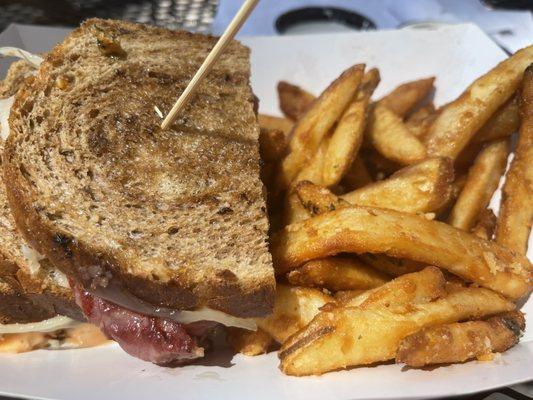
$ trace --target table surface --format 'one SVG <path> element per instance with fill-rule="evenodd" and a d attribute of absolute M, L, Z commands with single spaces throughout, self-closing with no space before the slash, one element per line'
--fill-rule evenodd
<path fill-rule="evenodd" d="M 0 31 L 4 30 L 9 24 L 14 22 L 28 24 L 62 26 L 76 26 L 86 18 L 95 17 L 122 19 L 136 22 L 153 24 L 173 29 L 180 28 L 203 33 L 209 32 L 217 7 L 218 0 L 3 0 L 0 4 Z"/>

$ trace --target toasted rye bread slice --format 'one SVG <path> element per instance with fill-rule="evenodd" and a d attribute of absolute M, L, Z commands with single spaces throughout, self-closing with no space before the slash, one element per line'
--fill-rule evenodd
<path fill-rule="evenodd" d="M 8 204 L 3 179 L 0 186 L 0 323 L 20 323 L 33 322 L 53 317 L 57 314 L 62 314 L 78 319 L 84 319 L 81 311 L 75 302 L 73 296 L 64 279 L 57 270 L 53 268 L 47 260 L 34 260 L 33 265 L 23 253 L 23 247 L 30 251 L 23 238 L 17 230 Z M 31 68 L 23 61 L 18 61 L 11 64 L 6 77 L 0 84 L 0 98 L 13 95 L 22 85 L 25 78 L 31 74 Z M 3 140 L 0 139 L 0 154 L 3 149 Z"/>
<path fill-rule="evenodd" d="M 4 175 L 8 183 L 8 195 L 17 225 L 31 245 L 66 273 L 100 295 L 124 305 L 117 293 L 132 295 L 152 305 L 187 310 L 209 307 L 240 317 L 261 317 L 271 312 L 275 285 L 267 234 L 268 228 L 263 186 L 259 178 L 258 129 L 250 80 L 249 50 L 236 41 L 232 42 L 171 130 L 160 130 L 161 119 L 153 108 L 167 112 L 215 43 L 217 38 L 119 21 L 93 19 L 85 22 L 47 55 L 35 79 L 27 81 L 16 97 L 10 119 L 11 132 L 4 154 Z"/>

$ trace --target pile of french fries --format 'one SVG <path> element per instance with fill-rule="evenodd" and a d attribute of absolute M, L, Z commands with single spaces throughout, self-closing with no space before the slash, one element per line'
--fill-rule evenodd
<path fill-rule="evenodd" d="M 249 355 L 262 354 L 279 345 L 280 370 L 289 375 L 316 375 L 342 368 L 393 361 L 412 367 L 487 359 L 517 344 L 526 324 L 516 304 L 533 290 L 533 268 L 526 254 L 533 216 L 533 46 L 521 50 L 472 83 L 457 99 L 437 110 L 432 103 L 434 77 L 403 84 L 378 101 L 370 99 L 381 78 L 378 70 L 356 65 L 346 70 L 318 97 L 295 85 L 281 81 L 278 86 L 280 107 L 286 118 L 260 115 L 260 150 L 264 164 L 262 174 L 267 189 L 271 224 L 271 250 L 278 281 L 277 295 L 272 316 L 257 320 L 257 332 L 233 329 L 227 334 L 236 351 Z M 512 140 L 517 134 L 516 148 L 506 178 L 498 217 L 487 207 L 505 171 Z"/>

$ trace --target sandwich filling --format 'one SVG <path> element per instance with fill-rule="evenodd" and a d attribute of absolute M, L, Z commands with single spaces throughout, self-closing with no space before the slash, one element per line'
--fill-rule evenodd
<path fill-rule="evenodd" d="M 64 316 L 57 316 L 47 320 L 29 323 L 22 323 L 6 324 L 0 325 L 0 353 L 19 353 L 26 352 L 38 349 L 47 349 L 52 350 L 91 347 L 106 343 L 108 340 L 98 328 L 91 324 L 79 322 Z"/>
<path fill-rule="evenodd" d="M 91 294 L 76 283 L 72 283 L 72 288 L 77 302 L 90 322 L 99 327 L 106 336 L 118 342 L 122 349 L 131 355 L 140 359 L 162 365 L 179 364 L 204 355 L 204 349 L 199 345 L 214 327 L 215 323 L 202 321 L 188 324 L 182 324 L 172 320 L 149 316 L 129 310 Z"/>

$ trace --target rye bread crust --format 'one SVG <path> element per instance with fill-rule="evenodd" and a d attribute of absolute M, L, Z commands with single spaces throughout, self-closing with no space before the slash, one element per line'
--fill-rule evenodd
<path fill-rule="evenodd" d="M 109 86 L 112 92 L 118 85 L 138 85 L 147 72 L 127 59 L 143 44 L 139 38 L 174 42 L 178 46 L 191 43 L 190 60 L 185 64 L 174 58 L 175 66 L 187 69 L 178 76 L 169 76 L 171 72 L 154 62 L 147 73 L 155 79 L 149 89 L 156 91 L 173 84 L 179 86 L 164 96 L 155 97 L 165 111 L 215 42 L 214 38 L 117 21 L 88 20 L 47 56 L 36 79 L 29 79 L 17 94 L 10 118 L 11 135 L 7 141 L 4 156 L 4 177 L 9 184 L 7 194 L 16 224 L 30 245 L 43 254 L 58 268 L 90 290 L 96 290 L 112 301 L 117 291 L 131 295 L 153 306 L 189 310 L 207 306 L 239 317 L 260 317 L 271 313 L 275 284 L 267 240 L 268 224 L 262 184 L 259 179 L 258 130 L 253 110 L 253 96 L 249 87 L 248 50 L 234 42 L 210 82 L 218 91 L 206 87 L 191 107 L 191 120 L 198 125 L 193 130 L 186 116 L 169 133 L 185 140 L 189 135 L 211 147 L 209 155 L 215 159 L 225 159 L 231 166 L 216 165 L 206 158 L 208 172 L 215 177 L 213 185 L 196 195 L 198 183 L 189 184 L 183 197 L 177 196 L 164 221 L 176 222 L 162 233 L 152 226 L 150 242 L 143 241 L 143 237 L 124 237 L 139 231 L 133 230 L 117 232 L 97 224 L 76 226 L 82 223 L 63 209 L 59 215 L 49 196 L 43 205 L 43 194 L 33 180 L 42 178 L 21 154 L 35 123 L 33 110 L 46 93 L 56 95 L 58 74 L 64 64 L 76 64 L 84 57 L 98 57 L 96 39 L 92 48 L 90 39 L 95 27 L 118 38 L 127 56 L 104 57 L 97 62 L 109 64 L 116 74 Z M 90 160 L 97 163 L 112 153 L 109 137 L 87 137 Z M 139 258 L 147 246 L 160 241 L 167 245 L 162 262 L 158 257 Z M 125 216 L 125 225 L 145 214 L 129 208 L 118 208 Z M 194 160 L 183 168 L 186 178 L 195 179 L 199 173 Z M 87 211 L 79 201 L 79 192 L 74 192 L 71 207 Z M 218 120 L 210 119 L 216 113 L 225 115 L 227 120 L 222 129 Z M 179 268 L 162 268 L 158 263 L 168 266 L 168 259 L 179 261 Z M 199 232 L 192 250 L 189 239 L 196 228 Z M 143 199 L 144 193 L 138 198 L 126 192 L 123 196 L 127 201 Z M 72 54 L 78 42 L 83 42 L 81 54 Z M 222 177 L 217 168 L 226 168 L 225 172 L 236 176 Z M 217 97 L 215 104 L 201 100 L 209 96 Z M 144 121 L 152 116 L 142 114 L 140 123 L 145 129 Z M 183 215 L 193 218 L 196 223 L 186 223 Z M 147 140 L 132 134 L 131 147 L 135 140 Z M 143 97 L 148 91 L 145 87 L 138 95 Z M 106 175 L 104 185 L 113 179 Z M 228 149 L 223 158 L 220 148 Z M 56 199 L 58 203 L 64 204 L 65 198 Z M 91 93 L 89 84 L 82 88 Z M 96 79 L 95 87 L 103 82 Z M 124 111 L 118 106 L 117 115 Z M 127 170 L 126 164 L 117 168 Z M 117 191 L 126 189 L 115 185 Z M 126 136 L 131 131 L 120 131 Z M 161 140 L 155 132 L 155 141 Z M 147 210 L 151 205 L 142 204 Z M 217 228 L 212 232 L 209 225 Z"/>
<path fill-rule="evenodd" d="M 84 320 L 83 314 L 75 302 L 72 293 L 69 288 L 60 285 L 57 278 L 57 271 L 45 260 L 41 260 L 37 268 L 30 266 L 21 249 L 25 244 L 24 239 L 17 230 L 7 201 L 4 182 L 1 178 L 0 188 L 0 323 L 25 323 L 34 322 L 54 317 L 58 314 L 65 315 L 78 320 Z M 4 80 L 0 82 L 0 99 L 15 94 L 22 85 L 25 79 L 33 73 L 33 69 L 29 67 L 25 61 L 17 61 L 12 63 Z M 0 138 L 0 155 L 3 150 L 3 140 Z"/>
<path fill-rule="evenodd" d="M 55 315 L 45 308 L 37 306 L 25 293 L 17 276 L 18 267 L 14 265 L 0 255 L 0 324 L 7 324 L 35 322 L 50 318 Z"/>

